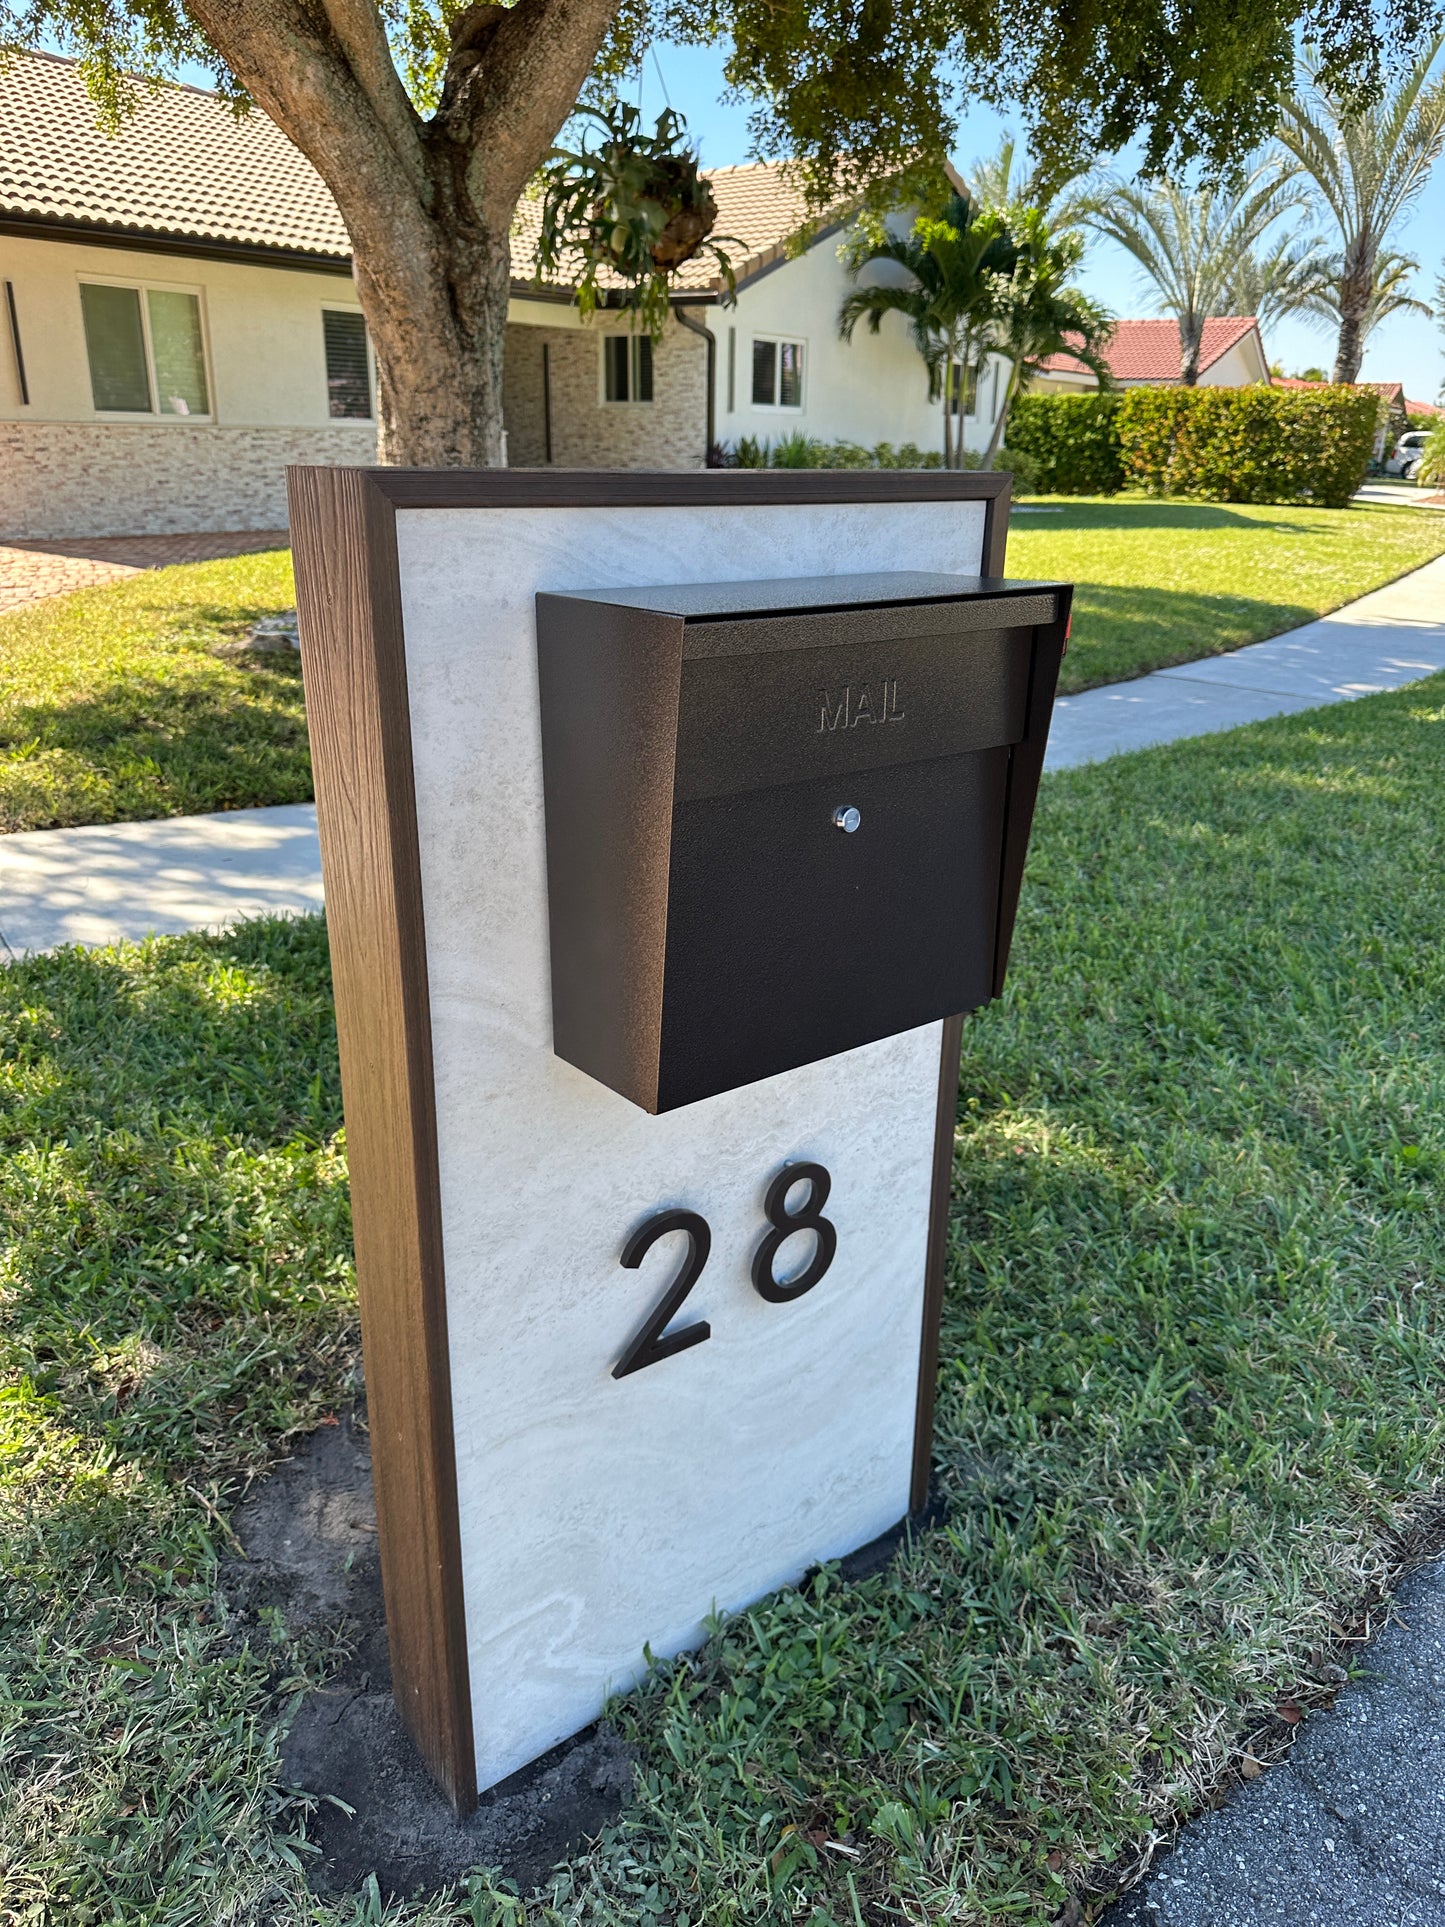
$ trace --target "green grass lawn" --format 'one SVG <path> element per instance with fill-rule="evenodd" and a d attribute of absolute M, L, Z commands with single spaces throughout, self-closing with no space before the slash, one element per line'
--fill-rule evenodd
<path fill-rule="evenodd" d="M 388 1921 L 730 1927 L 1052 1920 L 1067 1892 L 1095 1892 L 1220 1781 L 1280 1698 L 1322 1704 L 1332 1645 L 1410 1539 L 1439 1525 L 1445 1376 L 1445 896 L 1438 884 L 1445 773 L 1445 677 L 1404 691 L 1047 779 L 1007 995 L 966 1025 L 936 1445 L 944 1520 L 889 1572 L 849 1588 L 828 1574 L 724 1625 L 706 1651 L 662 1668 L 614 1714 L 642 1761 L 625 1818 L 521 1910 L 480 1877 L 466 1899 L 392 1907 Z M 286 1637 L 238 1652 L 214 1596 L 215 1520 L 240 1476 L 349 1394 L 355 1367 L 343 1144 L 322 927 L 284 923 L 26 963 L 0 973 L 0 1865 L 1 1916 L 30 1927 L 223 1922 L 359 1927 L 382 1917 L 373 1897 L 321 1902 L 304 1892 L 303 1814 L 275 1786 L 279 1721 L 325 1656 Z"/>
<path fill-rule="evenodd" d="M 292 653 L 221 659 L 212 649 L 243 636 L 253 621 L 294 604 L 289 553 L 281 551 L 146 572 L 109 586 L 81 591 L 0 616 L 0 831 L 139 819 L 310 799 L 312 792 L 298 658 Z"/>
<path fill-rule="evenodd" d="M 1026 506 L 1056 508 L 1060 513 L 1015 513 L 1010 530 L 1006 569 L 1011 576 L 1070 580 L 1077 584 L 1073 630 L 1059 686 L 1068 693 L 1229 650 L 1299 626 L 1445 552 L 1445 516 L 1405 507 L 1362 505 L 1346 510 L 1218 505 L 1128 495 L 1109 498 L 1035 498 Z"/>
<path fill-rule="evenodd" d="M 212 650 L 294 601 L 289 556 L 279 552 L 157 571 L 0 617 L 0 831 L 159 817 L 310 799 L 311 785 L 299 667 L 293 655 L 218 658 Z M 1072 691 L 1235 647 L 1309 620 L 1445 551 L 1445 516 L 1375 505 L 1344 512 L 1163 503 L 1132 496 L 1106 499 L 1059 498 L 1060 514 L 1017 516 L 1009 541 L 1009 573 L 1078 581 L 1074 628 L 1061 687 Z"/>

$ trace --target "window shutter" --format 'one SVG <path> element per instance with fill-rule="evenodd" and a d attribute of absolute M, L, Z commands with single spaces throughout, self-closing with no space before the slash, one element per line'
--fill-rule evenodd
<path fill-rule="evenodd" d="M 329 409 L 331 418 L 368 420 L 373 417 L 365 320 L 359 313 L 328 309 L 323 311 L 323 318 Z"/>
<path fill-rule="evenodd" d="M 774 406 L 777 399 L 776 375 L 777 357 L 777 343 L 770 341 L 755 340 L 753 346 L 752 399 L 754 405 Z"/>

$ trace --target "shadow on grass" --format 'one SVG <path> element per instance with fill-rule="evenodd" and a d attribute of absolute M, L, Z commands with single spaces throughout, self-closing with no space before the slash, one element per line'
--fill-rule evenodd
<path fill-rule="evenodd" d="M 1254 534 L 1269 533 L 1292 537 L 1329 538 L 1333 532 L 1329 524 L 1301 524 L 1296 520 L 1275 519 L 1264 505 L 1252 512 L 1228 505 L 1166 500 L 1130 495 L 1107 501 L 1054 496 L 1034 498 L 1062 508 L 1066 522 L 1051 522 L 1054 529 L 1073 526 L 1134 531 L 1148 529 L 1177 530 L 1183 532 L 1237 530 Z M 1316 505 L 1302 504 L 1292 514 Z"/>
<path fill-rule="evenodd" d="M 294 659 L 268 655 L 242 669 L 209 657 L 195 663 L 180 651 L 165 664 L 126 674 L 71 700 L 13 704 L 0 725 L 0 829 L 17 830 L 134 819 L 311 800 L 312 782 L 299 665 Z"/>
<path fill-rule="evenodd" d="M 1075 584 L 1073 628 L 1061 675 L 1060 693 L 1070 693 L 1228 651 L 1279 634 L 1315 619 L 1316 610 L 1310 606 L 1241 595 L 1195 593 L 1175 590 L 1095 582 L 1084 579 Z"/>

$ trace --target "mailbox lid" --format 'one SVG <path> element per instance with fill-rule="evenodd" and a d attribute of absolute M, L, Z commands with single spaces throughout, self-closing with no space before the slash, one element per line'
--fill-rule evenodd
<path fill-rule="evenodd" d="M 895 765 L 1011 744 L 1024 735 L 1032 655 L 1032 627 L 946 627 L 956 605 L 890 610 L 892 635 L 855 640 L 848 619 L 839 617 L 832 646 L 688 656 L 684 631 L 674 792 L 678 802 L 752 788 Z M 981 605 L 964 604 L 965 615 Z"/>

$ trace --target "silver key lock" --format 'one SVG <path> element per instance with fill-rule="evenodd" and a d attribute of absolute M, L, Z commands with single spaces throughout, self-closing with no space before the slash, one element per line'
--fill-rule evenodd
<path fill-rule="evenodd" d="M 861 823 L 861 813 L 856 806 L 840 806 L 834 810 L 832 821 L 837 828 L 850 835 L 857 831 Z"/>

